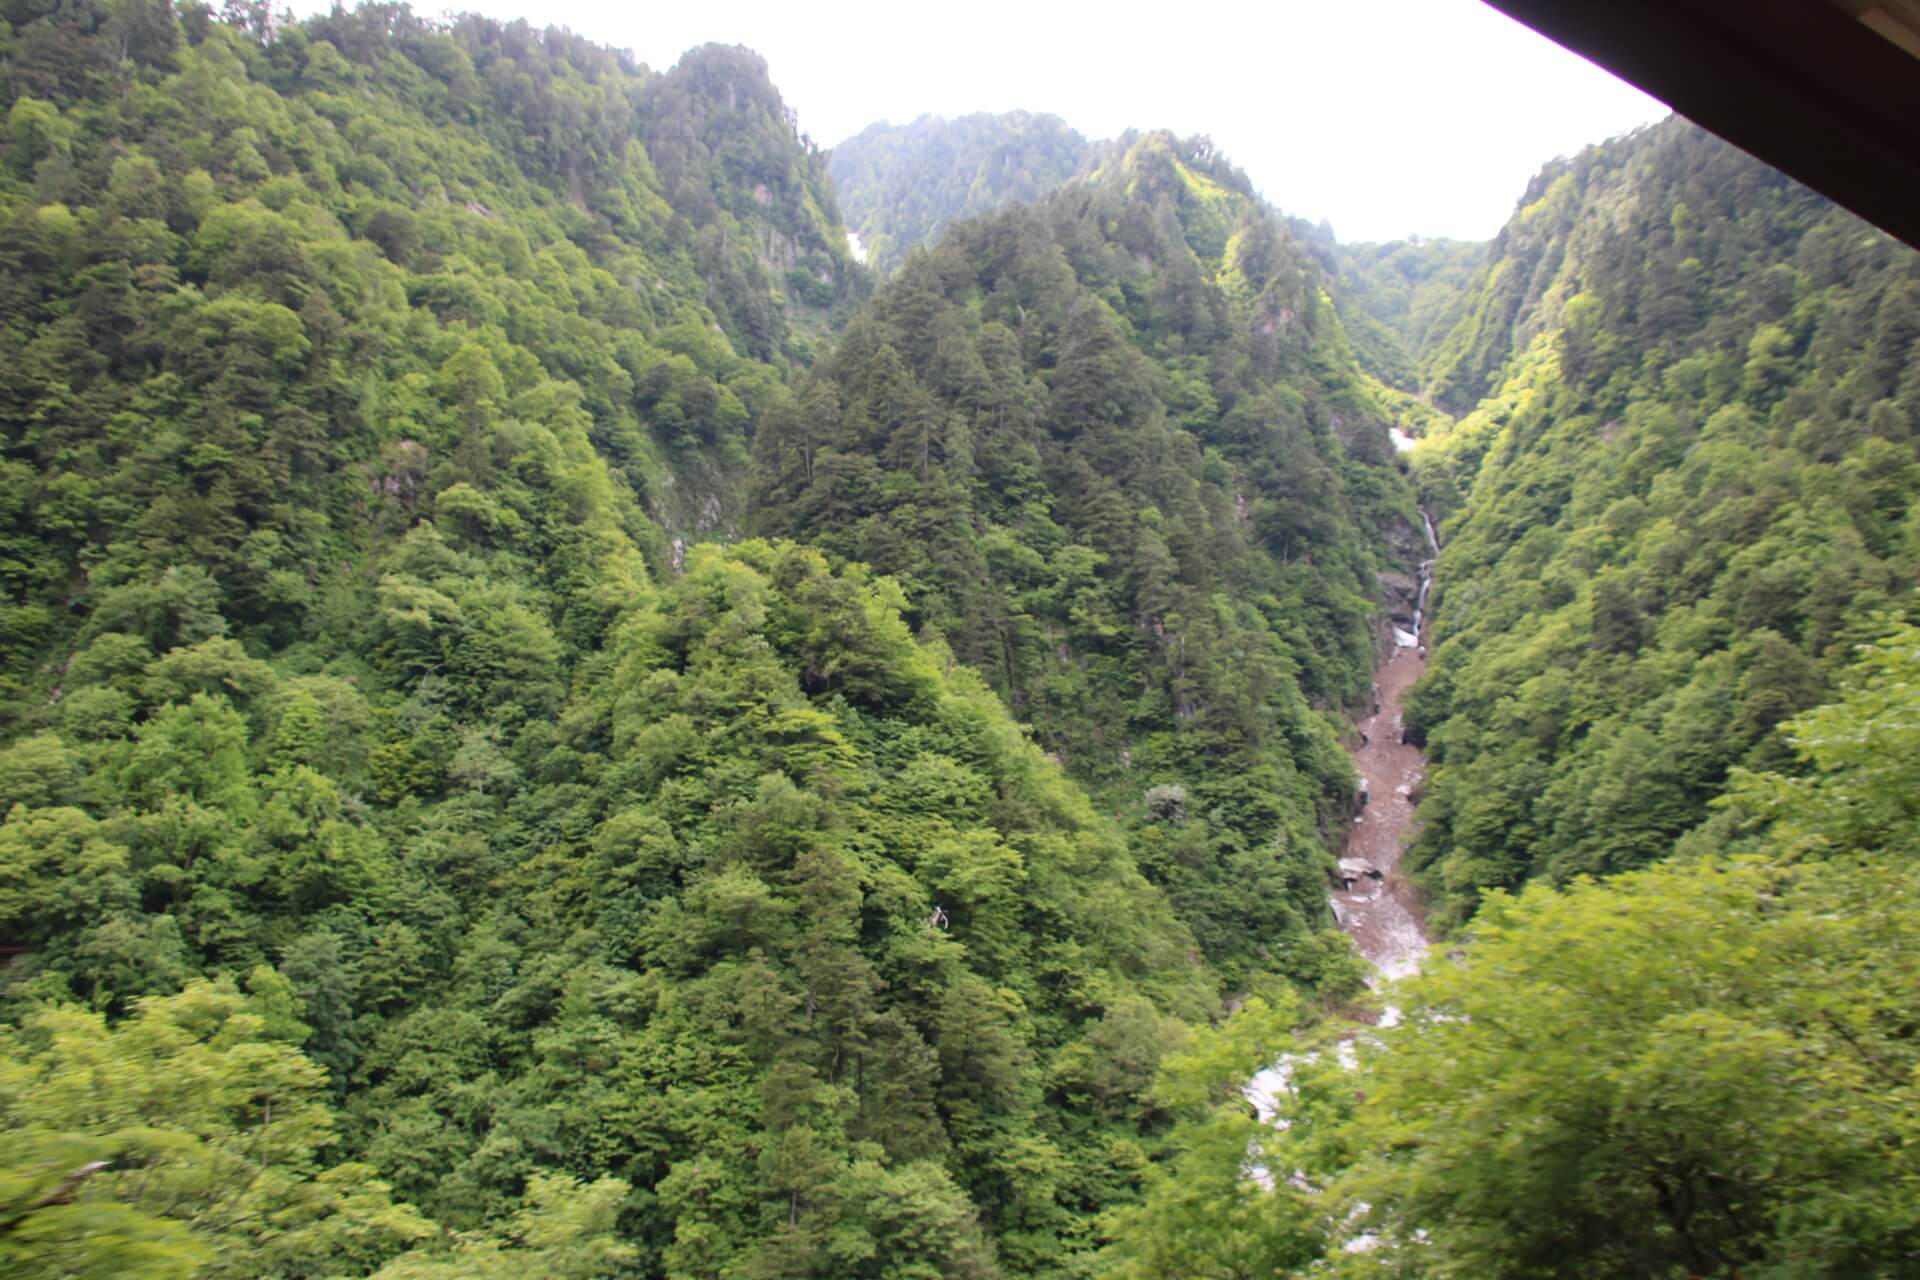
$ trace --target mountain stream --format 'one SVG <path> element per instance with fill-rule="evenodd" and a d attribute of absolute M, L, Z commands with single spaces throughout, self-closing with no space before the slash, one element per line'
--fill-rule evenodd
<path fill-rule="evenodd" d="M 1424 671 L 1427 659 L 1425 616 L 1434 560 L 1430 557 L 1420 565 L 1411 632 L 1394 626 L 1394 646 L 1374 672 L 1374 713 L 1358 722 L 1360 745 L 1351 753 L 1366 802 L 1354 820 L 1345 855 L 1340 860 L 1340 888 L 1331 893 L 1334 915 L 1384 981 L 1412 974 L 1428 942 L 1417 897 L 1399 867 L 1414 813 L 1414 795 L 1424 775 L 1424 758 L 1419 748 L 1404 742 L 1402 698 Z M 1437 536 L 1432 518 L 1421 512 L 1430 550 L 1437 556 Z"/>
<path fill-rule="evenodd" d="M 1332 913 L 1376 971 L 1368 984 L 1374 988 L 1414 972 L 1429 943 L 1417 895 L 1399 867 L 1415 809 L 1414 795 L 1424 775 L 1424 758 L 1419 748 L 1404 742 L 1402 699 L 1424 670 L 1427 659 L 1425 610 L 1439 546 L 1433 518 L 1421 511 L 1430 555 L 1419 567 L 1410 630 L 1391 624 L 1393 646 L 1375 669 L 1373 713 L 1357 722 L 1360 744 L 1351 752 L 1364 802 L 1351 827 L 1345 853 L 1339 860 L 1339 882 L 1331 894 Z M 1248 1086 L 1248 1098 L 1266 1119 L 1275 1116 L 1275 1096 L 1286 1087 L 1291 1068 L 1285 1059 L 1257 1075 Z M 1380 1019 L 1390 1026 L 1397 1013 L 1390 1005 Z"/>

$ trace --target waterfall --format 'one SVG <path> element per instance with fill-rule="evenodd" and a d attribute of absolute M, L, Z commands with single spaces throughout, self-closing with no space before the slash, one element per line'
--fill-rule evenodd
<path fill-rule="evenodd" d="M 1422 634 L 1425 610 L 1432 582 L 1433 567 L 1440 549 L 1435 523 L 1424 507 L 1420 511 L 1426 536 L 1433 555 L 1421 562 L 1419 568 L 1413 632 L 1417 644 Z"/>

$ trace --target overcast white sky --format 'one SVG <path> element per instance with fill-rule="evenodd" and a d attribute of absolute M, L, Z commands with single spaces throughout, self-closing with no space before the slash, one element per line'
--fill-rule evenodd
<path fill-rule="evenodd" d="M 815 142 L 827 147 L 875 121 L 1022 108 L 1056 113 L 1089 137 L 1107 138 L 1131 126 L 1210 134 L 1271 202 L 1296 215 L 1330 221 L 1342 240 L 1379 240 L 1414 234 L 1485 239 L 1497 231 L 1541 163 L 1666 115 L 1661 104 L 1475 0 L 1266 0 L 1262 3 L 1055 4 L 1044 0 L 969 0 L 916 4 L 893 0 L 715 0 L 641 5 L 595 0 L 457 0 L 453 7 L 567 27 L 665 69 L 688 47 L 707 41 L 746 44 L 767 58 L 773 79 Z M 330 0 L 298 0 L 296 12 L 323 9 Z"/>

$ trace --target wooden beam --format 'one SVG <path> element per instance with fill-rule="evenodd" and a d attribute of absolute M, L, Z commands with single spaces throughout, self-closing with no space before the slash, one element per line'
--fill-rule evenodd
<path fill-rule="evenodd" d="M 1831 4 L 1805 0 L 1484 0 L 1499 10 L 1650 93 L 1699 124 L 1907 242 L 1920 247 L 1920 63 Z"/>

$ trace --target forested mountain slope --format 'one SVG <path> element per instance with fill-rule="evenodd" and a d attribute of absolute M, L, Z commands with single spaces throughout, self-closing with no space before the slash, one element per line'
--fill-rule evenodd
<path fill-rule="evenodd" d="M 952 228 L 936 249 L 913 257 L 787 403 L 768 413 L 756 438 L 752 505 L 758 530 L 804 539 L 899 577 L 913 617 L 984 675 L 1076 776 L 1133 818 L 1144 868 L 1167 887 L 1210 958 L 1237 974 L 1266 970 L 1314 981 L 1329 958 L 1313 941 L 1326 916 L 1327 831 L 1344 822 L 1353 782 L 1336 740 L 1340 710 L 1366 700 L 1381 573 L 1404 569 L 1419 545 L 1411 493 L 1388 443 L 1389 395 L 1358 370 L 1317 265 L 1206 142 L 1153 134 L 1041 204 Z"/>
<path fill-rule="evenodd" d="M 0 1272 L 50 1276 L 698 1279 L 1543 1273 L 1854 1276 L 1915 1251 L 1912 978 L 1915 701 L 1920 282 L 1915 256 L 1685 125 L 1667 124 L 1550 169 L 1470 285 L 1465 245 L 1341 248 L 1275 215 L 1206 140 L 1131 134 L 1087 163 L 1058 123 L 1030 117 L 1033 165 L 981 123 L 982 163 L 913 218 L 982 198 L 1034 201 L 953 225 L 879 287 L 850 257 L 826 166 L 748 50 L 705 46 L 661 73 L 562 32 L 371 5 L 294 24 L 260 6 L 21 1 L 0 32 L 0 1002 Z M 1394 425 L 1426 434 L 1417 483 L 1448 521 L 1433 669 L 1412 710 L 1435 758 L 1420 862 L 1447 923 L 1467 921 L 1490 889 L 1730 850 L 1768 863 L 1681 860 L 1608 887 L 1495 899 L 1394 1030 L 1346 1055 L 1299 1033 L 1357 994 L 1361 966 L 1328 915 L 1328 870 L 1358 796 L 1340 740 L 1425 543 Z M 1284 1131 L 1250 1118 L 1241 1084 L 1285 1051 L 1299 1063 Z M 1423 363 L 1456 425 L 1407 395 Z"/>
<path fill-rule="evenodd" d="M 1783 725 L 1794 758 L 1788 770 L 1738 773 L 1729 789 L 1739 829 L 1713 857 L 1677 859 L 1604 881 L 1492 894 L 1445 955 L 1389 992 L 1399 1018 L 1373 1026 L 1332 1023 L 1303 1035 L 1298 1010 L 1252 1005 L 1167 1058 L 1158 1095 L 1178 1120 L 1142 1204 L 1117 1211 L 1105 1276 L 1129 1280 L 1184 1274 L 1338 1277 L 1342 1280 L 1712 1277 L 1904 1277 L 1920 1241 L 1920 1155 L 1910 1138 L 1920 1117 L 1920 1051 L 1911 998 L 1920 976 L 1920 883 L 1914 859 L 1920 828 L 1920 629 L 1906 624 L 1860 652 L 1834 700 Z M 1249 1117 L 1243 1086 L 1279 1059 L 1289 1074 L 1274 1100 L 1281 1126 Z M 1250 1161 L 1291 1177 L 1248 1178 Z"/>
<path fill-rule="evenodd" d="M 707 47 L 658 74 L 561 32 L 372 6 L 296 24 L 131 2 L 10 11 L 0 63 L 10 103 L 0 166 L 0 393 L 5 736 L 0 737 L 1 1252 L 56 1275 L 712 1276 L 1083 1275 L 1105 1210 L 1133 1199 L 1168 1125 L 1150 1090 L 1160 1056 L 1232 992 L 1296 981 L 1344 993 L 1356 968 L 1325 915 L 1326 830 L 1347 815 L 1336 715 L 1363 695 L 1386 530 L 1410 544 L 1411 490 L 1385 446 L 1383 393 L 1356 372 L 1319 280 L 1218 159 L 1163 138 L 1049 211 L 976 225 L 857 318 L 815 375 L 819 333 L 863 295 L 821 167 L 748 52 Z M 821 541 L 688 545 L 738 531 L 752 435 L 756 524 Z M 1100 789 L 1099 808 L 1012 720 L 990 680 Z"/>
<path fill-rule="evenodd" d="M 1774 725 L 1829 696 L 1831 674 L 1914 606 L 1919 562 L 1920 256 L 1683 121 L 1672 120 L 1547 169 L 1497 242 L 1489 268 L 1436 357 L 1434 391 L 1444 403 L 1488 396 L 1419 461 L 1423 487 L 1448 518 L 1436 609 L 1434 661 L 1409 710 L 1434 762 L 1422 836 L 1413 851 L 1449 920 L 1459 920 L 1488 888 L 1626 870 L 1666 856 L 1676 838 L 1702 820 L 1733 766 L 1783 763 Z"/>
<path fill-rule="evenodd" d="M 1382 243 L 1341 243 L 1296 221 L 1295 230 L 1315 250 L 1332 277 L 1330 288 L 1357 352 L 1367 368 L 1388 385 L 1410 393 L 1425 390 L 1425 365 L 1437 345 L 1454 330 L 1488 255 L 1487 242 L 1416 238 Z"/>
<path fill-rule="evenodd" d="M 676 531 L 731 524 L 750 422 L 793 362 L 810 358 L 813 314 L 861 287 L 835 219 L 820 157 L 796 140 L 755 57 L 718 47 L 693 52 L 670 74 L 651 75 L 573 37 L 467 19 L 443 31 L 390 8 L 317 19 L 262 44 L 188 12 L 183 24 L 139 9 L 22 23 L 6 73 L 13 100 L 5 180 L 5 414 L 19 426 L 11 455 L 41 487 L 9 499 L 31 600 L 91 608 L 93 595 L 136 577 L 161 546 L 213 574 L 233 623 L 301 631 L 314 577 L 364 534 L 373 515 L 401 518 L 487 461 L 483 435 L 495 420 L 538 417 L 542 382 L 554 381 L 644 512 Z M 789 262 L 798 290 L 768 273 Z M 84 567 L 88 590 L 74 597 L 72 574 Z"/>
<path fill-rule="evenodd" d="M 1018 204 L 1042 200 L 1092 163 L 1099 148 L 1054 115 L 1020 111 L 998 114 L 978 113 L 951 120 L 929 114 L 906 125 L 874 124 L 831 148 L 830 169 L 848 226 L 859 235 L 870 264 L 881 273 L 892 274 L 913 249 L 936 243 L 948 225 Z"/>
<path fill-rule="evenodd" d="M 1406 858 L 1421 868 L 1449 946 L 1383 995 L 1396 1016 L 1302 1030 L 1300 1010 L 1255 1002 L 1165 1059 L 1157 1093 L 1176 1120 L 1141 1202 L 1115 1211 L 1103 1274 L 1118 1280 L 1194 1275 L 1432 1278 L 1906 1276 L 1920 1247 L 1920 1072 L 1912 994 L 1920 980 L 1920 463 L 1920 256 L 1677 119 L 1549 168 L 1507 230 L 1436 365 L 1453 395 L 1493 393 L 1414 452 L 1426 503 L 1446 514 L 1432 661 L 1407 716 L 1431 755 L 1422 834 Z M 1247 1114 L 1248 1089 L 1271 1103 L 1280 1124 Z"/>
<path fill-rule="evenodd" d="M 897 271 L 914 248 L 934 246 L 949 225 L 1014 205 L 1040 203 L 1070 181 L 1105 166 L 1121 165 L 1141 136 L 1134 130 L 1110 142 L 1089 142 L 1055 116 L 1023 112 L 979 113 L 951 120 L 929 115 L 904 126 L 878 123 L 833 147 L 830 170 L 849 226 L 859 234 L 871 265 L 884 275 Z M 1378 244 L 1341 244 L 1326 225 L 1282 218 L 1293 240 L 1316 258 L 1344 328 L 1364 368 L 1386 384 L 1408 393 L 1421 390 L 1426 353 L 1451 329 L 1486 252 L 1484 243 L 1419 239 Z"/>

